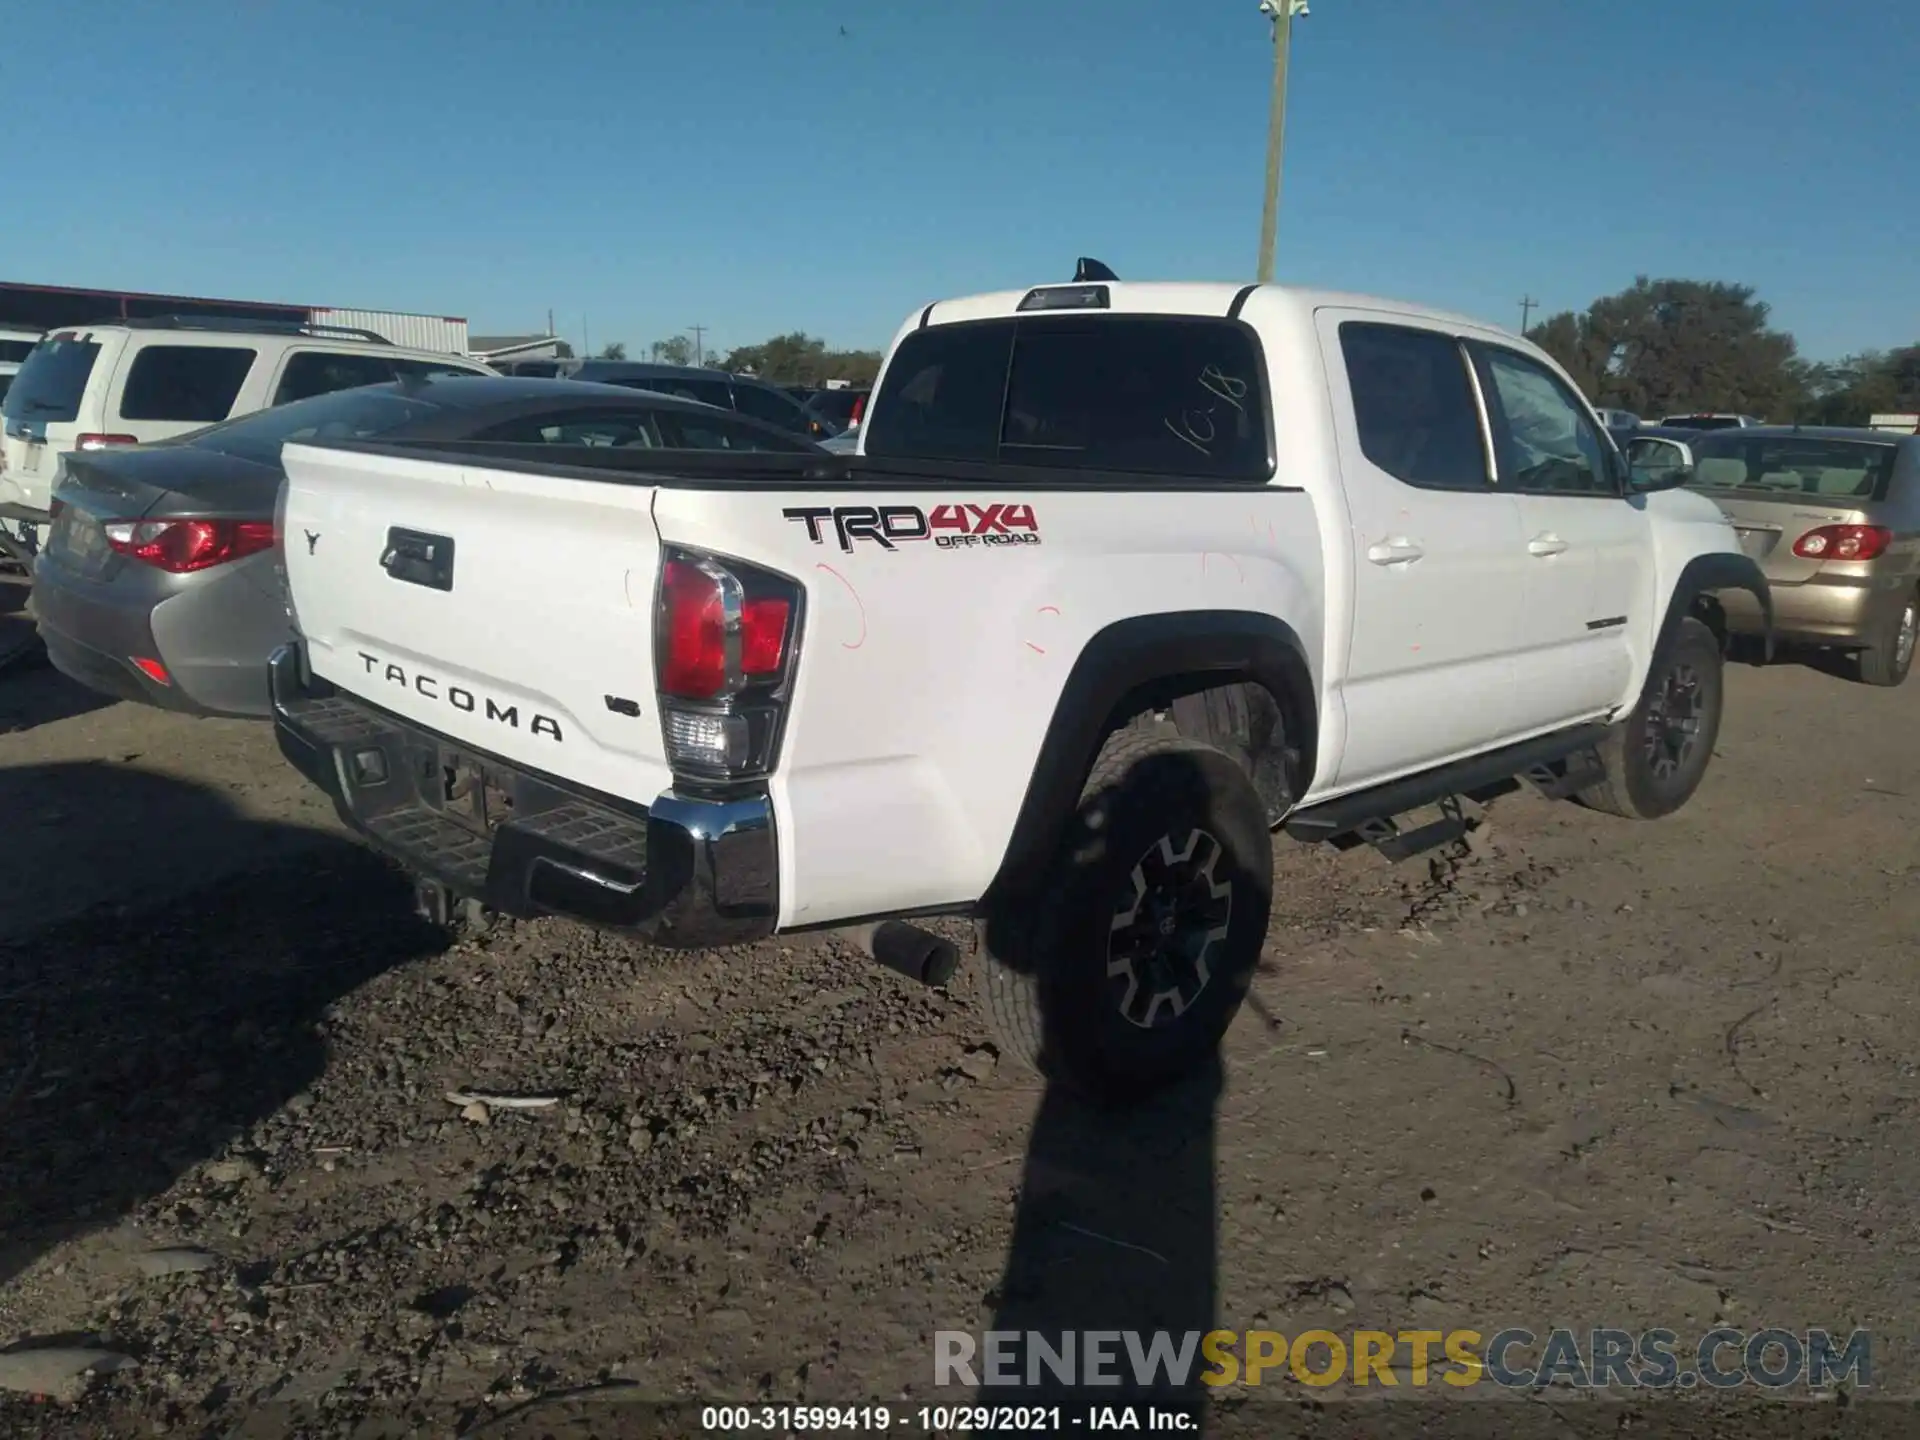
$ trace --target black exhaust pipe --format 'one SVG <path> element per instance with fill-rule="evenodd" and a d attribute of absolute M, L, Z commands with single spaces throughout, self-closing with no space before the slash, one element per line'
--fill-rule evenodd
<path fill-rule="evenodd" d="M 944 986 L 950 981 L 959 963 L 959 951 L 952 942 L 936 934 L 901 921 L 884 921 L 848 929 L 843 933 L 878 963 L 917 982 L 935 987 Z"/>

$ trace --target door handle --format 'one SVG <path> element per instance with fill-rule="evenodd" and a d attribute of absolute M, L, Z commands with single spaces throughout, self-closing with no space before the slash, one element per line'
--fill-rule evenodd
<path fill-rule="evenodd" d="M 1542 558 L 1555 556 L 1565 552 L 1569 548 L 1569 544 L 1553 533 L 1549 532 L 1536 536 L 1528 542 L 1528 551 L 1533 556 Z"/>
<path fill-rule="evenodd" d="M 451 538 L 391 526 L 379 564 L 395 580 L 445 592 L 452 591 L 455 541 Z"/>
<path fill-rule="evenodd" d="M 1373 564 L 1387 566 L 1410 563 L 1423 557 L 1424 551 L 1422 547 L 1406 538 L 1396 536 L 1370 546 L 1367 552 L 1367 558 Z"/>

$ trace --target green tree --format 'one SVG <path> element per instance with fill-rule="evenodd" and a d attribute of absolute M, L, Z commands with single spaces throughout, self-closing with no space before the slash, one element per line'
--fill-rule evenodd
<path fill-rule="evenodd" d="M 1623 408 L 1650 418 L 1682 410 L 1734 410 L 1778 421 L 1796 420 L 1812 401 L 1816 370 L 1799 359 L 1792 335 L 1769 327 L 1769 308 L 1750 286 L 1729 283 L 1674 279 L 1650 280 L 1642 275 L 1628 290 L 1596 300 L 1585 312 L 1564 312 L 1547 317 L 1527 334 L 1563 365 L 1594 403 Z"/>
<path fill-rule="evenodd" d="M 791 332 L 755 345 L 738 347 L 728 353 L 724 368 L 737 373 L 751 373 L 777 384 L 823 386 L 827 380 L 843 380 L 856 385 L 872 385 L 883 357 L 876 351 L 837 351 L 829 349 L 824 341 L 801 332 Z"/>
<path fill-rule="evenodd" d="M 597 358 L 612 361 L 624 361 L 627 357 L 627 350 L 624 342 L 612 342 L 603 346 Z"/>
<path fill-rule="evenodd" d="M 654 342 L 650 347 L 652 358 L 658 363 L 680 366 L 692 365 L 694 354 L 693 342 L 685 335 L 674 335 Z"/>
<path fill-rule="evenodd" d="M 1865 352 L 1814 368 L 1814 396 L 1807 418 L 1814 423 L 1837 425 L 1866 425 L 1875 413 L 1920 413 L 1920 343 L 1887 352 Z"/>

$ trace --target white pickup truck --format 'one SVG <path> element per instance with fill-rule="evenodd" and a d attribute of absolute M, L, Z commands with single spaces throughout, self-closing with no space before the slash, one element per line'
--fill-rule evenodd
<path fill-rule="evenodd" d="M 938 984 L 956 957 L 912 918 L 973 916 L 1000 1042 L 1086 1093 L 1137 1097 L 1206 1058 L 1241 1003 L 1268 929 L 1274 833 L 1407 855 L 1460 837 L 1472 804 L 1525 782 L 1621 816 L 1653 819 L 1685 803 L 1708 765 L 1721 712 L 1722 589 L 1768 590 L 1715 505 L 1681 489 L 1641 490 L 1579 392 L 1538 348 L 1489 326 L 1395 302 L 1277 287 L 1109 282 L 1056 285 L 933 303 L 902 326 L 881 374 L 857 454 L 777 457 L 522 445 L 287 445 L 281 528 L 298 641 L 272 658 L 277 727 L 286 756 L 331 794 L 346 822 L 418 875 L 429 912 L 562 913 L 680 947 L 734 944 L 779 931 L 862 927 L 877 958 Z"/>

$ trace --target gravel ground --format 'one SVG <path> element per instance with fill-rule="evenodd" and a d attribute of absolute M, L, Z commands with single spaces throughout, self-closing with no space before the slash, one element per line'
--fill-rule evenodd
<path fill-rule="evenodd" d="M 0 1432 L 347 1433 L 357 1424 L 458 1433 L 698 1433 L 698 1419 L 623 1400 L 931 1401 L 932 1331 L 1013 1326 L 1445 1329 L 1555 1326 L 1871 1328 L 1878 1395 L 1911 1395 L 1919 1238 L 1907 1196 L 1920 1178 L 1912 882 L 1920 857 L 1919 684 L 1888 693 L 1787 664 L 1729 671 L 1729 718 L 1704 791 L 1678 818 L 1639 827 L 1523 794 L 1497 801 L 1471 847 L 1428 863 L 1284 850 L 1268 956 L 1218 1075 L 1125 1119 L 1087 1114 L 993 1054 L 967 969 L 949 994 L 912 987 L 829 939 L 799 938 L 717 953 L 659 953 L 556 920 L 510 926 L 450 949 L 411 918 L 399 878 L 341 835 L 256 724 L 194 721 L 87 699 L 47 669 L 0 675 L 0 1348 L 83 1342 L 137 1361 L 67 1402 L 0 1395 Z M 1291 1382 L 1225 1398 L 1210 1421 L 1217 1434 L 1412 1434 L 1500 1407 L 1474 1434 L 1612 1435 L 1643 1412 L 1590 1398 L 1343 1405 Z M 1764 1433 L 1752 1414 L 1673 1401 L 1653 1419 L 1697 1435 Z M 1900 1413 L 1840 1398 L 1790 1412 L 1805 1434 Z M 559 1097 L 541 1110 L 448 1100 L 458 1092 Z"/>

